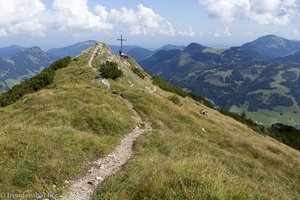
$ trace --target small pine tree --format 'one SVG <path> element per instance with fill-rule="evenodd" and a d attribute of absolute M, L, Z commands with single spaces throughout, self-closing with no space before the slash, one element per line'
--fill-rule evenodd
<path fill-rule="evenodd" d="M 105 63 L 101 65 L 100 70 L 101 74 L 103 78 L 109 78 L 115 80 L 124 74 L 123 73 L 122 71 L 118 69 L 118 67 L 117 63 L 113 62 L 106 61 Z"/>

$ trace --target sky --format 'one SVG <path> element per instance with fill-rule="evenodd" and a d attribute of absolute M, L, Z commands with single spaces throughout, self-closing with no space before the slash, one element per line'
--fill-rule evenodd
<path fill-rule="evenodd" d="M 151 49 L 158 48 L 166 44 L 187 45 L 192 42 L 196 42 L 208 46 L 221 48 L 240 45 L 264 35 L 273 34 L 290 39 L 300 40 L 300 0 L 0 0 L 0 47 L 10 46 L 14 44 L 27 47 L 32 46 L 39 46 L 45 50 L 52 48 L 65 46 L 87 40 L 95 40 L 111 44 L 118 44 L 117 38 L 122 34 L 127 40 L 124 45 L 136 45 Z"/>

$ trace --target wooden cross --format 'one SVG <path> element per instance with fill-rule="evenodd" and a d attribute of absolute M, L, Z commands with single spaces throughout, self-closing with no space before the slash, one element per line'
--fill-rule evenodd
<path fill-rule="evenodd" d="M 127 41 L 125 38 L 124 40 L 121 33 L 121 38 L 116 40 L 121 41 L 121 52 L 123 52 L 123 41 Z"/>

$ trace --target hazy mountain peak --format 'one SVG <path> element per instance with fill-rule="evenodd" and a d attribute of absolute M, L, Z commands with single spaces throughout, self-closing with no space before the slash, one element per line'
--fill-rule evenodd
<path fill-rule="evenodd" d="M 88 41 L 84 41 L 76 43 L 75 45 L 93 45 L 98 41 L 92 40 L 86 40 Z M 71 44 L 71 46 L 72 46 L 72 45 Z"/>
<path fill-rule="evenodd" d="M 12 46 L 0 48 L 0 58 L 5 58 L 10 56 L 26 48 L 16 45 L 10 45 Z"/>
<path fill-rule="evenodd" d="M 82 51 L 90 47 L 96 43 L 96 41 L 94 40 L 86 40 L 88 41 L 79 42 L 75 44 L 60 48 L 54 48 L 47 51 L 47 53 L 49 53 L 60 57 L 71 56 L 75 56 L 79 55 Z"/>
<path fill-rule="evenodd" d="M 42 51 L 42 49 L 41 48 L 37 46 L 32 46 L 34 47 L 27 48 L 24 50 L 33 51 Z"/>
<path fill-rule="evenodd" d="M 205 49 L 206 47 L 200 44 L 196 43 L 192 43 L 188 45 L 184 50 L 185 52 L 192 53 L 198 53 Z"/>
<path fill-rule="evenodd" d="M 166 44 L 168 45 L 165 45 L 157 49 L 156 52 L 160 51 L 161 50 L 170 50 L 175 49 L 182 50 L 186 47 L 185 46 L 181 46 L 170 44 Z"/>
<path fill-rule="evenodd" d="M 300 50 L 300 43 L 299 41 L 284 39 L 286 38 L 279 37 L 275 35 L 268 35 L 257 38 L 256 40 L 247 43 L 241 46 L 244 48 L 253 51 L 270 58 L 282 57 L 293 53 Z"/>

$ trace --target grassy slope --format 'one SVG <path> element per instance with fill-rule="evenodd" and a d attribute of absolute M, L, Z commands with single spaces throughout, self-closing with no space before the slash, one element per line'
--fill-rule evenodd
<path fill-rule="evenodd" d="M 139 138 L 135 146 L 135 156 L 130 162 L 125 170 L 108 180 L 98 191 L 93 199 L 201 199 L 300 199 L 300 153 L 268 137 L 260 135 L 234 120 L 189 99 L 180 98 L 183 105 L 179 107 L 167 99 L 171 94 L 158 89 L 156 93 L 148 93 L 145 87 L 150 87 L 150 80 L 134 79 L 132 75 L 128 75 L 113 83 L 113 90 L 119 91 L 130 100 L 143 117 L 153 123 L 155 130 Z M 210 114 L 209 118 L 202 117 L 197 112 L 202 108 L 208 109 Z M 132 82 L 133 86 L 129 87 Z"/>
<path fill-rule="evenodd" d="M 113 93 L 120 93 L 128 98 L 143 117 L 153 123 L 154 131 L 139 138 L 135 146 L 135 156 L 129 163 L 125 170 L 110 179 L 100 189 L 94 199 L 213 199 L 300 199 L 300 153 L 268 137 L 261 136 L 240 123 L 213 110 L 208 109 L 210 114 L 209 119 L 198 115 L 198 111 L 206 106 L 197 103 L 188 98 L 181 98 L 182 106 L 176 105 L 167 98 L 172 95 L 159 89 L 153 93 L 149 93 L 149 88 L 154 89 L 149 76 L 143 80 L 129 70 L 127 65 L 124 76 L 116 81 L 111 81 Z M 34 94 L 28 95 L 17 103 L 0 110 L 0 191 L 6 192 L 19 191 L 62 191 L 64 180 L 72 178 L 79 174 L 86 166 L 87 161 L 100 157 L 111 151 L 115 147 L 122 136 L 128 132 L 134 125 L 131 111 L 116 97 L 96 83 L 92 83 L 93 76 L 92 70 L 87 67 L 88 53 L 81 56 L 79 61 L 73 61 L 69 67 L 59 70 L 52 85 L 48 88 Z M 104 57 L 96 59 L 93 64 L 97 67 L 100 62 L 112 56 L 107 52 Z M 56 189 L 51 186 L 56 183 Z"/>
<path fill-rule="evenodd" d="M 126 106 L 123 102 L 115 98 L 112 94 L 107 92 L 98 85 L 91 82 L 94 77 L 92 70 L 87 67 L 88 53 L 80 57 L 78 61 L 72 61 L 69 67 L 57 71 L 54 82 L 51 86 L 34 94 L 27 95 L 20 101 L 10 106 L 0 109 L 0 191 L 5 192 L 33 192 L 52 191 L 61 192 L 62 190 L 64 181 L 76 177 L 87 165 L 88 161 L 101 157 L 113 150 L 121 138 L 133 128 L 135 123 L 132 117 L 133 113 Z M 51 186 L 55 184 L 56 188 Z"/>

